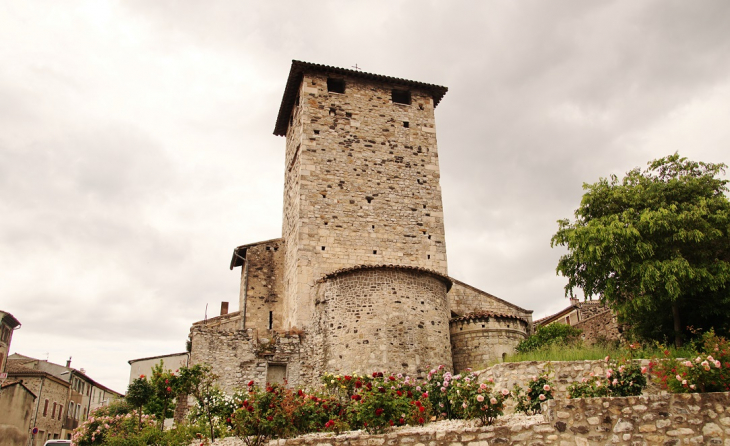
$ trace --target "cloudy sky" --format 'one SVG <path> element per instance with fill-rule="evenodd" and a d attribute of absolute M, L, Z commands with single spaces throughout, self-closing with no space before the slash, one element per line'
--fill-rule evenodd
<path fill-rule="evenodd" d="M 560 251 L 549 246 L 559 218 L 571 217 L 582 195 L 582 183 L 617 174 L 676 151 L 694 160 L 730 162 L 730 2 L 724 1 L 317 1 L 45 1 L 1 2 L 0 7 L 0 217 L 0 309 L 13 313 L 23 324 L 14 336 L 11 350 L 62 364 L 71 355 L 74 365 L 117 391 L 125 391 L 130 359 L 183 351 L 190 323 L 216 313 L 222 300 L 236 308 L 240 270 L 228 270 L 232 249 L 238 245 L 281 236 L 284 140 L 272 134 L 291 59 L 345 67 L 360 66 L 366 71 L 448 86 L 449 92 L 436 110 L 450 275 L 544 316 L 565 307 L 564 278 L 554 275 Z"/>

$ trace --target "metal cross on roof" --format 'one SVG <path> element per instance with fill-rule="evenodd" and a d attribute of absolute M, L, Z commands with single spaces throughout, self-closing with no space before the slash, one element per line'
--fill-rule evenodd
<path fill-rule="evenodd" d="M 357 62 L 352 68 L 356 70 L 356 71 L 360 71 L 362 70 L 361 67 L 358 67 Z"/>

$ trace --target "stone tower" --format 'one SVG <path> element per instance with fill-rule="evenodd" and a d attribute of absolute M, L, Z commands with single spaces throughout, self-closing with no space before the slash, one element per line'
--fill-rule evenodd
<path fill-rule="evenodd" d="M 312 319 L 314 308 L 313 288 L 317 280 L 340 269 L 364 265 L 393 265 L 426 269 L 447 276 L 447 266 L 434 109 L 447 91 L 445 87 L 357 71 L 297 61 L 293 61 L 276 124 L 274 134 L 286 137 L 286 153 L 283 230 L 286 247 L 284 266 L 283 328 L 306 326 Z"/>
<path fill-rule="evenodd" d="M 530 330 L 531 312 L 448 276 L 434 110 L 448 90 L 443 86 L 293 60 L 273 134 L 286 137 L 285 180 L 282 237 L 235 247 L 229 268 L 241 267 L 240 311 L 193 323 L 190 336 L 191 363 L 209 363 L 226 391 L 244 387 L 248 381 L 315 385 L 324 373 L 365 373 L 381 370 L 421 376 L 434 366 L 478 367 L 508 351 Z"/>

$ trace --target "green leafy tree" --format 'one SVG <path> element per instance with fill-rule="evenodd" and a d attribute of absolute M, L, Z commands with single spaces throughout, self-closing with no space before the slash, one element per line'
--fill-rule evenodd
<path fill-rule="evenodd" d="M 566 246 L 569 252 L 558 260 L 557 272 L 568 278 L 566 294 L 573 295 L 573 290 L 580 287 L 586 297 L 598 296 L 616 311 L 621 319 L 634 327 L 642 337 L 657 339 L 671 335 L 676 345 L 681 347 L 686 327 L 691 325 L 704 331 L 712 327 L 721 332 L 728 332 L 728 321 L 726 315 L 730 308 L 730 203 L 725 195 L 728 181 L 720 178 L 726 165 L 691 161 L 676 154 L 650 162 L 645 170 L 633 169 L 621 180 L 615 176 L 582 186 L 586 192 L 575 214 L 576 221 L 560 220 L 558 232 L 552 238 L 552 246 Z"/>
<path fill-rule="evenodd" d="M 180 383 L 179 390 L 185 394 L 191 394 L 198 402 L 193 412 L 197 421 L 204 420 L 203 424 L 209 432 L 211 443 L 215 440 L 215 428 L 230 419 L 236 407 L 232 399 L 226 397 L 216 384 L 218 376 L 212 373 L 209 366 L 198 364 L 188 367 L 179 368 L 179 377 Z"/>
<path fill-rule="evenodd" d="M 152 392 L 151 396 L 145 406 L 145 412 L 154 414 L 158 421 L 160 430 L 164 430 L 164 420 L 168 418 L 172 418 L 174 414 L 174 403 L 176 398 L 183 390 L 184 384 L 180 377 L 170 370 L 164 370 L 162 360 L 160 363 L 154 366 L 152 370 L 152 376 L 149 382 Z"/>
<path fill-rule="evenodd" d="M 140 375 L 140 377 L 136 378 L 128 387 L 127 393 L 124 400 L 138 411 L 138 429 L 142 429 L 142 407 L 148 404 L 153 395 L 153 390 L 151 385 L 144 375 Z"/>

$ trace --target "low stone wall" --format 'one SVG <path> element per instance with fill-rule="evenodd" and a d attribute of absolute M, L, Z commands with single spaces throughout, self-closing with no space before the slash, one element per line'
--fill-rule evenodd
<path fill-rule="evenodd" d="M 542 362 L 535 361 L 497 364 L 492 367 L 481 372 L 479 382 L 485 382 L 490 378 L 494 380 L 494 387 L 498 390 L 505 388 L 511 390 L 516 383 L 524 388 L 533 376 L 539 376 L 547 372 L 554 389 L 553 395 L 556 399 L 567 398 L 567 387 L 574 382 L 580 382 L 583 378 L 590 379 L 590 373 L 599 376 L 604 376 L 608 364 L 602 360 L 568 361 Z M 650 382 L 643 394 L 656 394 L 662 391 L 654 382 Z M 637 360 L 641 366 L 649 366 L 649 360 Z"/>
<path fill-rule="evenodd" d="M 730 393 L 708 393 L 706 394 L 674 394 L 619 398 L 592 398 L 571 400 L 567 399 L 550 401 L 546 413 L 546 422 L 557 430 L 562 441 L 578 445 L 609 444 L 659 444 L 668 446 L 683 444 L 693 444 L 730 445 Z"/>
<path fill-rule="evenodd" d="M 558 445 L 562 446 L 627 445 L 664 445 L 669 446 L 686 444 L 730 446 L 730 393 L 654 395 L 624 398 L 601 398 L 552 400 L 545 404 L 545 421 L 535 424 L 506 423 L 502 425 L 481 427 L 444 426 L 439 423 L 424 427 L 398 429 L 382 435 L 371 435 L 358 431 L 330 437 L 320 435 L 270 441 L 269 446 L 297 446 L 301 445 L 328 446 L 344 445 L 359 446 L 411 444 L 415 446 L 438 445 L 461 446 L 516 445 Z M 244 442 L 235 438 L 228 438 L 215 443 L 221 446 L 240 446 Z"/>

